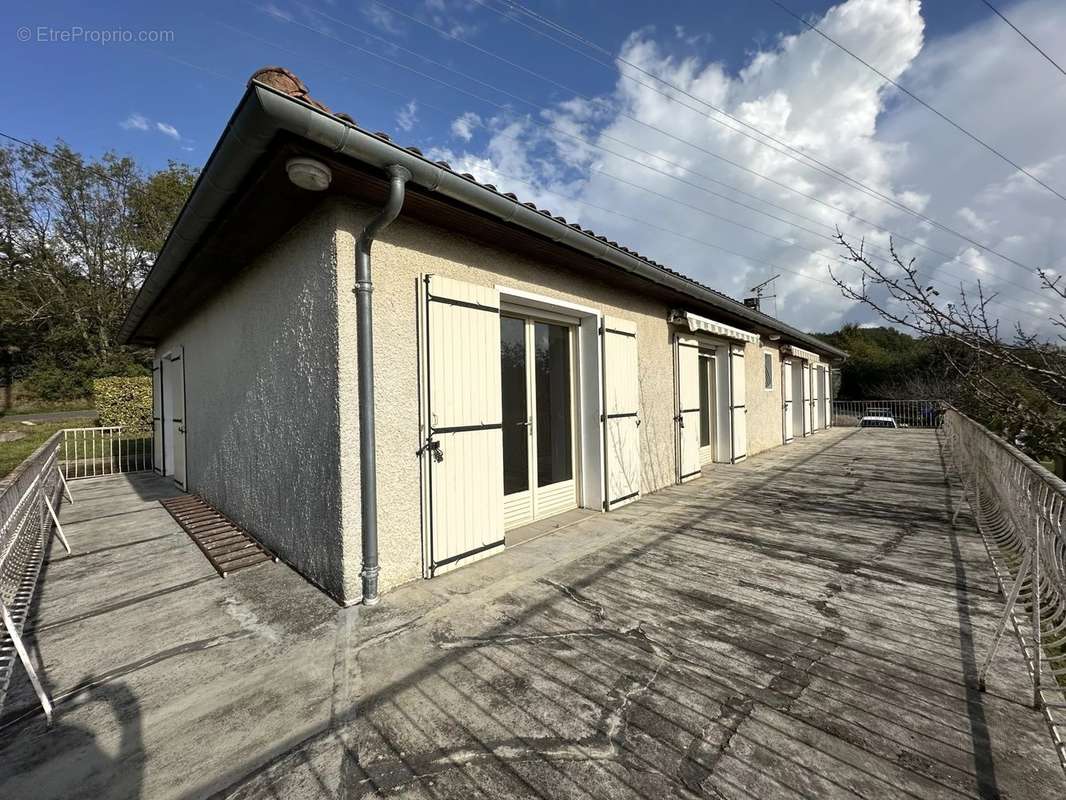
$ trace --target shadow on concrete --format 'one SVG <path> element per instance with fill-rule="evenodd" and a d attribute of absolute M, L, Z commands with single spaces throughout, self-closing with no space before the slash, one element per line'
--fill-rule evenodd
<path fill-rule="evenodd" d="M 959 648 L 965 682 L 967 712 L 971 730 L 974 764 L 979 796 L 985 800 L 993 800 L 1001 796 L 996 777 L 995 764 L 979 681 L 979 670 L 971 616 L 970 602 L 966 593 L 960 590 L 956 593 L 959 625 Z M 954 505 L 949 467 L 944 453 L 944 442 L 937 430 L 938 455 L 944 474 L 944 513 L 949 519 L 954 516 Z M 966 565 L 961 555 L 957 531 L 954 524 L 949 524 L 948 534 L 957 583 L 961 586 L 967 586 Z"/>
<path fill-rule="evenodd" d="M 402 796 L 653 797 L 724 792 L 732 796 L 1000 797 L 984 703 L 977 689 L 971 601 L 995 596 L 970 580 L 975 551 L 964 554 L 955 531 L 946 531 L 951 507 L 939 507 L 937 493 L 947 477 L 930 448 L 916 466 L 910 437 L 896 437 L 895 450 L 870 452 L 882 440 L 845 434 L 772 469 L 750 461 L 746 475 L 722 489 L 670 489 L 590 524 L 616 527 L 626 535 L 496 598 L 489 614 L 455 599 L 455 613 L 426 624 L 387 607 L 369 611 L 352 647 L 365 660 L 358 669 L 367 687 L 344 722 L 280 746 L 276 757 L 227 783 L 214 797 L 288 796 L 297 779 L 322 791 L 302 796 Z M 456 574 L 458 596 L 474 591 Z M 816 459 L 820 473 L 804 471 Z"/>

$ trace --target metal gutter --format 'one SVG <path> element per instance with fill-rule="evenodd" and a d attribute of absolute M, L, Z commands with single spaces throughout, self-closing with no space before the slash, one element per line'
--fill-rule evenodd
<path fill-rule="evenodd" d="M 342 155 L 383 170 L 395 164 L 411 172 L 411 182 L 431 192 L 436 193 L 653 282 L 763 328 L 767 328 L 836 358 L 845 359 L 846 353 L 802 331 L 768 317 L 680 275 L 668 271 L 630 253 L 442 167 L 417 154 L 370 133 L 272 87 L 252 81 L 228 125 L 148 278 L 132 305 L 119 335 L 124 342 L 131 338 L 154 301 L 176 273 L 201 236 L 234 194 L 256 160 L 262 156 L 278 133 L 284 131 L 306 139 Z"/>

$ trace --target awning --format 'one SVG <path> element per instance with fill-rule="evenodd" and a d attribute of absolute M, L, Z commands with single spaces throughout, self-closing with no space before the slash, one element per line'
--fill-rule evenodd
<path fill-rule="evenodd" d="M 809 361 L 819 361 L 820 357 L 815 353 L 793 345 L 790 345 L 785 348 L 782 348 L 783 351 L 787 351 L 791 356 Z"/>
<path fill-rule="evenodd" d="M 720 337 L 747 342 L 757 343 L 761 340 L 758 334 L 743 330 L 697 315 L 681 311 L 673 311 L 670 316 L 670 321 L 675 324 L 686 325 L 691 332 L 703 332 Z"/>

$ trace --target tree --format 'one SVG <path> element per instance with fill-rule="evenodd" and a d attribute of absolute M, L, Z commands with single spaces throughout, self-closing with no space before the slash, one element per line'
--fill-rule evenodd
<path fill-rule="evenodd" d="M 841 381 L 838 395 L 839 399 L 934 399 L 937 395 L 936 384 L 940 376 L 934 352 L 927 342 L 889 326 L 863 327 L 847 323 L 836 332 L 815 334 L 822 340 L 847 352 L 848 356 L 841 370 Z M 905 375 L 908 381 L 900 380 Z"/>
<path fill-rule="evenodd" d="M 941 301 L 939 289 L 921 274 L 914 258 L 906 262 L 890 242 L 890 261 L 877 263 L 867 255 L 861 242 L 857 248 L 838 232 L 837 237 L 847 259 L 860 267 L 862 275 L 858 287 L 829 272 L 844 296 L 875 310 L 885 321 L 917 335 L 931 346 L 952 376 L 950 396 L 945 398 L 1037 457 L 1066 454 L 1066 323 L 1066 317 L 1060 311 L 1048 320 L 1058 334 L 1049 340 L 1016 324 L 1009 338 L 1001 334 L 999 321 L 989 309 L 996 296 L 986 294 L 980 281 L 973 293 L 960 286 L 959 299 L 954 302 Z M 1043 288 L 1058 301 L 1066 300 L 1066 286 L 1043 270 L 1038 272 Z"/>
<path fill-rule="evenodd" d="M 37 144 L 0 148 L 0 346 L 17 352 L 16 374 L 31 372 L 50 376 L 48 394 L 59 395 L 86 391 L 93 375 L 128 374 L 132 367 L 145 364 L 144 353 L 117 345 L 117 334 L 128 307 L 149 269 L 197 176 L 189 166 L 172 162 L 167 168 L 146 176 L 131 158 L 108 152 L 98 159 L 86 159 L 60 140 L 52 150 Z"/>

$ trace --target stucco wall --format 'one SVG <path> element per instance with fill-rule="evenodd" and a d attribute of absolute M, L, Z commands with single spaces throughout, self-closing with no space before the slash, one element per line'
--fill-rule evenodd
<path fill-rule="evenodd" d="M 518 256 L 403 217 L 399 218 L 373 247 L 374 274 L 376 387 L 378 453 L 379 532 L 382 589 L 422 575 L 418 448 L 418 371 L 416 288 L 420 275 L 430 273 L 487 286 L 501 284 L 589 306 L 637 323 L 640 368 L 642 492 L 650 492 L 674 482 L 673 384 L 670 330 L 666 322 L 669 307 L 632 293 L 625 293 L 588 276 Z M 354 240 L 371 211 L 350 205 L 338 213 L 338 265 L 341 284 L 350 286 L 354 278 Z M 354 361 L 355 333 L 345 329 L 345 316 L 354 320 L 354 302 L 341 296 L 341 361 Z M 358 487 L 347 480 L 358 475 L 358 466 L 342 453 L 346 506 L 349 497 L 357 497 Z M 346 397 L 354 376 L 346 377 L 342 366 L 341 397 Z M 342 401 L 342 416 L 355 414 L 358 407 Z M 358 438 L 352 437 L 353 453 Z M 356 521 L 345 517 L 346 526 Z"/>
<path fill-rule="evenodd" d="M 180 344 L 185 350 L 187 457 L 189 490 L 203 496 L 248 529 L 275 552 L 337 598 L 344 594 L 345 568 L 359 570 L 359 555 L 345 557 L 342 544 L 337 353 L 338 347 L 335 216 L 328 207 L 311 216 L 247 268 L 157 348 L 161 354 Z"/>
<path fill-rule="evenodd" d="M 652 492 L 675 482 L 672 328 L 666 321 L 670 307 L 557 265 L 539 262 L 465 238 L 439 228 L 402 217 L 374 245 L 373 260 L 378 457 L 379 535 L 383 590 L 422 575 L 421 507 L 419 490 L 418 367 L 416 287 L 420 275 L 430 273 L 486 286 L 503 285 L 594 307 L 604 313 L 630 320 L 637 325 L 641 407 L 642 493 Z M 346 539 L 354 544 L 358 538 L 357 392 L 355 386 L 355 310 L 350 288 L 354 280 L 354 240 L 373 211 L 357 205 L 336 205 L 341 357 L 340 384 L 341 426 L 345 438 L 341 455 Z M 749 345 L 748 393 L 754 406 L 749 415 L 749 453 L 781 443 L 780 388 L 775 381 L 775 393 L 763 392 L 761 347 Z M 344 575 L 354 577 L 358 568 L 348 567 Z"/>
<path fill-rule="evenodd" d="M 746 405 L 748 409 L 748 456 L 782 444 L 783 438 L 781 374 L 780 348 L 764 339 L 761 343 L 747 343 L 745 347 Z M 773 385 L 771 391 L 765 388 L 764 353 L 771 353 L 773 368 Z"/>

